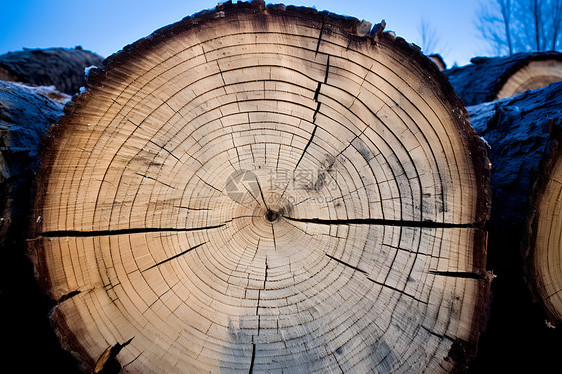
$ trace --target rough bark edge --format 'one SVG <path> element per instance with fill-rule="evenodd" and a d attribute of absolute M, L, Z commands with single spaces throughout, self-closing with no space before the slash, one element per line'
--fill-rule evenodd
<path fill-rule="evenodd" d="M 548 153 L 542 161 L 533 184 L 531 188 L 529 202 L 529 209 L 526 220 L 524 224 L 524 231 L 520 248 L 524 264 L 524 279 L 529 289 L 531 295 L 534 302 L 541 304 L 543 310 L 548 321 L 558 328 L 562 328 L 562 321 L 548 307 L 541 296 L 541 292 L 537 274 L 535 270 L 535 252 L 538 223 L 537 209 L 542 200 L 552 172 L 557 160 L 562 154 L 562 130 L 561 123 L 555 123 L 552 121 L 549 128 L 550 134 L 550 141 Z"/>
<path fill-rule="evenodd" d="M 534 61 L 558 60 L 562 62 L 562 54 L 554 51 L 548 52 L 520 53 L 511 56 L 503 57 L 476 57 L 471 59 L 471 64 L 460 67 L 454 67 L 443 72 L 453 81 L 453 85 L 459 94 L 468 86 L 476 83 L 478 89 L 488 92 L 484 94 L 478 94 L 478 91 L 474 91 L 470 102 L 465 96 L 466 105 L 469 106 L 496 100 L 497 94 L 511 76 Z M 481 76 L 484 80 L 473 80 L 472 74 Z M 457 84 L 456 80 L 466 84 Z M 477 72 L 482 69 L 486 72 Z"/>
<path fill-rule="evenodd" d="M 75 94 L 84 82 L 84 69 L 91 65 L 99 66 L 102 62 L 104 58 L 91 51 L 82 49 L 81 45 L 74 48 L 25 48 L 19 51 L 13 51 L 0 55 L 0 77 L 5 76 L 2 79 L 19 82 L 36 86 L 55 86 L 61 92 L 71 95 Z"/>
<path fill-rule="evenodd" d="M 476 225 L 478 229 L 483 230 L 490 215 L 491 190 L 490 185 L 490 163 L 487 157 L 486 146 L 472 127 L 463 102 L 455 92 L 448 79 L 430 59 L 422 54 L 419 47 L 406 41 L 392 32 L 383 32 L 385 24 L 384 20 L 373 27 L 369 33 L 358 35 L 358 30 L 363 31 L 364 24 L 356 18 L 334 14 L 327 11 L 320 12 L 313 8 L 289 6 L 280 4 L 266 5 L 263 0 L 254 0 L 250 2 L 238 2 L 234 4 L 230 1 L 220 4 L 216 8 L 202 11 L 173 24 L 160 28 L 148 36 L 133 43 L 105 59 L 102 67 L 89 71 L 84 92 L 75 96 L 65 107 L 64 114 L 59 123 L 49 128 L 39 147 L 40 164 L 37 176 L 37 188 L 35 204 L 35 213 L 43 211 L 45 194 L 58 141 L 68 131 L 72 131 L 72 124 L 70 118 L 76 109 L 87 103 L 93 87 L 102 86 L 105 76 L 115 68 L 137 58 L 175 34 L 186 31 L 220 17 L 230 17 L 240 13 L 269 14 L 325 22 L 326 26 L 348 35 L 352 43 L 366 43 L 375 47 L 379 43 L 394 47 L 400 53 L 414 62 L 422 73 L 432 81 L 443 105 L 450 112 L 459 137 L 463 139 L 469 151 L 475 174 L 477 190 L 476 195 L 477 206 L 475 210 Z M 468 342 L 461 343 L 464 354 L 459 356 L 454 352 L 445 359 L 451 359 L 454 363 L 453 372 L 464 372 L 476 354 L 478 339 L 484 331 L 488 315 L 486 310 L 491 298 L 490 286 L 491 282 L 491 273 L 486 273 L 481 281 L 481 291 L 476 301 L 471 329 L 473 335 Z M 473 262 L 481 275 L 485 272 L 486 258 L 487 234 L 483 231 L 482 235 L 475 235 L 473 254 Z M 31 238 L 39 238 L 42 231 L 42 224 L 32 215 L 30 232 Z M 34 256 L 34 263 L 39 264 L 37 270 L 41 271 L 43 253 L 38 247 Z M 67 326 L 59 314 L 56 321 Z M 50 287 L 50 281 L 44 280 L 43 285 Z M 462 356 L 461 362 L 456 360 Z"/>

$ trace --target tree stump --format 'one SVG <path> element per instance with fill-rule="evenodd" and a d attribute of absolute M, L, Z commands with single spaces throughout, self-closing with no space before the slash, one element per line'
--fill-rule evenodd
<path fill-rule="evenodd" d="M 491 305 L 490 322 L 479 346 L 480 354 L 475 363 L 475 372 L 500 370 L 509 372 L 522 371 L 546 372 L 562 364 L 558 353 L 562 339 L 562 332 L 550 329 L 545 321 L 545 313 L 533 302 L 529 287 L 534 291 L 536 299 L 544 302 L 556 304 L 556 287 L 560 287 L 560 270 L 556 269 L 560 248 L 555 242 L 549 243 L 545 236 L 550 231 L 551 238 L 560 222 L 560 217 L 557 213 L 556 174 L 562 114 L 562 81 L 541 89 L 526 92 L 517 96 L 467 108 L 474 128 L 484 137 L 491 147 L 488 152 L 492 167 L 492 210 L 489 222 L 488 266 L 498 276 L 493 285 L 493 301 Z M 504 348 L 501 352 L 495 349 L 499 344 Z M 520 360 L 513 360 L 513 356 L 525 358 Z M 550 319 L 553 324 L 558 319 Z"/>
<path fill-rule="evenodd" d="M 534 53 L 519 53 L 505 57 L 477 57 L 472 59 L 471 64 L 461 67 L 454 67 L 445 71 L 454 89 L 466 105 L 470 106 L 516 95 L 528 90 L 534 90 L 562 80 L 562 54 L 557 52 L 538 52 Z"/>
<path fill-rule="evenodd" d="M 84 74 L 85 69 L 91 66 L 100 66 L 103 58 L 96 54 L 78 47 L 73 49 L 59 48 L 35 49 L 24 49 L 23 51 L 11 52 L 0 55 L 0 80 L 19 82 L 37 86 L 54 86 L 59 91 L 71 95 L 76 94 L 85 83 Z"/>
<path fill-rule="evenodd" d="M 486 224 L 489 208 L 489 168 L 484 146 L 470 125 L 466 111 L 437 67 L 413 46 L 370 23 L 315 10 L 254 2 L 221 5 L 159 30 L 105 60 L 103 68 L 90 71 L 86 92 L 76 98 L 45 144 L 39 177 L 31 247 L 40 283 L 58 304 L 51 317 L 64 345 L 76 355 L 87 370 L 100 371 L 111 363 L 127 372 L 413 372 L 445 372 L 465 368 L 472 357 L 485 320 L 490 281 L 486 268 Z"/>

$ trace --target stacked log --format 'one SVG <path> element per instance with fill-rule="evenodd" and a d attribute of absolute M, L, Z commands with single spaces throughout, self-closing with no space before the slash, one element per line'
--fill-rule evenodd
<path fill-rule="evenodd" d="M 0 225 L 0 319 L 2 323 L 2 336 L 4 343 L 1 354 L 6 364 L 25 372 L 77 372 L 75 363 L 71 356 L 61 348 L 48 319 L 48 313 L 53 305 L 46 297 L 35 281 L 32 264 L 26 256 L 26 240 L 28 236 L 29 219 L 32 209 L 35 174 L 38 166 L 38 144 L 47 127 L 55 123 L 63 113 L 63 104 L 70 98 L 50 88 L 40 87 L 29 87 L 21 84 L 0 81 Z"/>
<path fill-rule="evenodd" d="M 445 71 L 451 84 L 466 106 L 471 106 L 519 94 L 527 90 L 537 89 L 562 80 L 562 54 L 557 52 L 537 52 L 533 53 L 520 53 L 505 57 L 478 57 L 471 59 L 471 64 L 461 67 L 454 67 Z"/>
<path fill-rule="evenodd" d="M 447 372 L 465 369 L 474 355 L 485 320 L 491 275 L 486 272 L 486 224 L 489 212 L 489 167 L 484 145 L 470 125 L 466 111 L 437 67 L 413 46 L 367 22 L 306 8 L 275 6 L 258 2 L 221 5 L 159 30 L 106 60 L 103 68 L 90 71 L 86 92 L 74 99 L 43 145 L 30 246 L 39 282 L 57 304 L 51 316 L 62 343 L 79 359 L 84 370 L 99 372 L 111 366 L 129 372 L 291 371 L 296 372 Z"/>
<path fill-rule="evenodd" d="M 36 86 L 54 86 L 57 91 L 71 95 L 76 94 L 85 83 L 84 74 L 85 69 L 92 66 L 100 66 L 103 59 L 98 55 L 92 52 L 84 50 L 79 46 L 73 49 L 59 48 L 35 49 L 27 49 L 0 55 L 0 80 L 19 82 Z"/>
<path fill-rule="evenodd" d="M 562 332 L 549 328 L 560 324 L 561 305 L 558 292 L 561 288 L 560 246 L 556 239 L 560 236 L 561 217 L 557 210 L 560 206 L 558 169 L 562 113 L 562 81 L 541 89 L 526 92 L 517 96 L 467 108 L 474 127 L 490 146 L 488 153 L 492 166 L 492 211 L 489 223 L 489 239 L 488 266 L 497 277 L 493 284 L 493 297 L 489 324 L 479 347 L 479 355 L 473 369 L 475 373 L 487 370 L 513 372 L 525 371 L 546 372 L 562 364 L 558 353 L 562 339 Z M 546 316 L 530 295 L 529 285 L 533 291 L 536 300 L 545 304 L 548 312 Z"/>

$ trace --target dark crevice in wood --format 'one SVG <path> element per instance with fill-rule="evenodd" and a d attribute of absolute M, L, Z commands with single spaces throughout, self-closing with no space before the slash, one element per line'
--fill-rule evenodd
<path fill-rule="evenodd" d="M 38 234 L 38 237 L 55 237 L 53 238 L 62 237 L 94 237 L 116 235 L 124 235 L 142 233 L 169 232 L 185 232 L 194 231 L 209 230 L 224 227 L 226 224 L 194 228 L 132 228 L 128 229 L 106 230 L 83 231 L 73 230 L 50 231 Z"/>
<path fill-rule="evenodd" d="M 58 301 L 59 304 L 81 293 L 81 291 L 77 290 L 75 290 L 61 296 Z"/>
<path fill-rule="evenodd" d="M 361 269 L 334 257 L 328 254 L 326 254 L 326 256 L 335 261 L 346 266 L 351 268 L 364 274 L 367 274 L 367 272 Z"/>
<path fill-rule="evenodd" d="M 316 91 L 315 91 L 313 100 L 316 102 L 318 102 L 318 96 L 321 88 L 322 82 L 318 82 L 317 85 Z"/>
<path fill-rule="evenodd" d="M 296 170 L 303 158 L 315 135 L 318 125 L 315 124 L 315 126 L 307 143 L 295 167 L 295 171 Z M 316 111 L 318 111 L 319 107 L 320 107 L 320 103 L 318 103 L 318 106 Z M 315 119 L 316 114 L 315 112 L 314 117 Z"/>
<path fill-rule="evenodd" d="M 322 38 L 324 32 L 325 24 L 325 18 L 322 23 L 319 35 L 315 52 L 315 56 L 318 54 Z"/>
<path fill-rule="evenodd" d="M 120 372 L 122 368 L 118 361 L 117 362 L 116 357 L 124 347 L 131 343 L 134 337 L 127 341 L 122 344 L 118 343 L 118 342 L 114 345 L 107 348 L 98 359 L 94 368 L 93 373 L 98 374 L 116 374 Z"/>
<path fill-rule="evenodd" d="M 486 279 L 486 276 L 481 274 L 470 272 L 464 272 L 442 271 L 435 271 L 431 270 L 430 269 L 429 274 L 441 276 L 453 277 L 458 278 L 480 279 Z"/>
<path fill-rule="evenodd" d="M 142 271 L 143 272 L 159 266 L 165 263 L 182 256 L 199 247 L 207 243 L 205 242 L 203 242 L 180 253 L 158 263 Z"/>
<path fill-rule="evenodd" d="M 328 55 L 327 58 L 325 74 L 324 81 L 323 83 L 326 84 L 327 82 L 329 72 L 330 62 L 330 55 Z"/>
<path fill-rule="evenodd" d="M 478 223 L 468 224 L 458 224 L 442 222 L 426 221 L 389 220 L 389 219 L 364 218 L 350 219 L 334 219 L 334 220 L 315 218 L 298 218 L 283 216 L 285 218 L 291 221 L 307 223 L 331 225 L 350 225 L 354 224 L 363 225 L 380 225 L 389 226 L 408 227 L 431 228 L 480 228 Z"/>
<path fill-rule="evenodd" d="M 252 345 L 252 352 L 251 361 L 250 363 L 249 374 L 252 374 L 253 372 L 254 367 L 254 363 L 256 351 L 256 347 L 255 343 L 253 344 Z"/>

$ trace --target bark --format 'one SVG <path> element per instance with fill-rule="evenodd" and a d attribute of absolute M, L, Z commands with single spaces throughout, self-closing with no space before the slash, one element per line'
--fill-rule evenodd
<path fill-rule="evenodd" d="M 478 57 L 471 60 L 471 64 L 461 67 L 454 67 L 445 71 L 451 84 L 466 106 L 471 106 L 518 94 L 528 89 L 536 89 L 557 81 L 562 80 L 562 54 L 557 52 L 543 52 L 541 53 L 519 53 L 506 57 L 494 57 L 490 58 Z"/>
<path fill-rule="evenodd" d="M 2 353 L 3 360 L 27 372 L 77 372 L 77 367 L 71 356 L 60 348 L 58 341 L 49 323 L 48 314 L 52 304 L 45 296 L 34 280 L 33 267 L 26 255 L 26 241 L 33 198 L 33 183 L 38 165 L 38 144 L 47 127 L 56 121 L 62 114 L 63 103 L 68 97 L 49 88 L 38 87 L 32 88 L 20 84 L 0 81 L 0 224 L 0 319 L 2 323 L 2 338 L 4 342 Z"/>
<path fill-rule="evenodd" d="M 490 281 L 486 268 L 486 223 L 489 212 L 489 167 L 483 143 L 471 127 L 466 111 L 437 67 L 414 46 L 368 22 L 309 9 L 259 3 L 227 3 L 163 28 L 105 60 L 103 68 L 90 71 L 86 92 L 75 98 L 43 147 L 30 244 L 40 283 L 57 303 L 52 320 L 62 340 L 88 370 L 102 370 L 109 358 L 128 372 L 292 371 L 297 372 L 447 372 L 465 369 L 472 358 L 485 321 Z"/>
<path fill-rule="evenodd" d="M 10 81 L 15 81 L 37 86 L 55 86 L 56 90 L 71 95 L 76 94 L 85 83 L 85 69 L 91 66 L 101 66 L 103 58 L 98 55 L 89 51 L 83 50 L 79 47 L 73 49 L 58 48 L 38 49 L 25 49 L 21 51 L 11 52 L 0 56 L 0 79 Z"/>
<path fill-rule="evenodd" d="M 474 373 L 485 371 L 530 371 L 545 372 L 561 364 L 558 352 L 562 336 L 559 331 L 550 329 L 545 322 L 545 314 L 533 300 L 528 285 L 535 291 L 537 282 L 543 282 L 533 274 L 527 278 L 525 268 L 535 268 L 527 253 L 533 218 L 539 209 L 535 197 L 535 187 L 539 180 L 550 180 L 551 174 L 547 166 L 558 148 L 562 115 L 562 81 L 537 90 L 529 91 L 517 96 L 475 106 L 468 108 L 473 126 L 491 147 L 488 152 L 492 167 L 492 210 L 489 223 L 488 266 L 497 277 L 493 284 L 493 299 L 488 327 L 479 347 L 479 355 L 473 368 Z M 550 219 L 558 222 L 559 218 L 550 214 Z M 502 350 L 494 349 L 501 345 Z M 512 357 L 521 357 L 517 361 Z"/>

